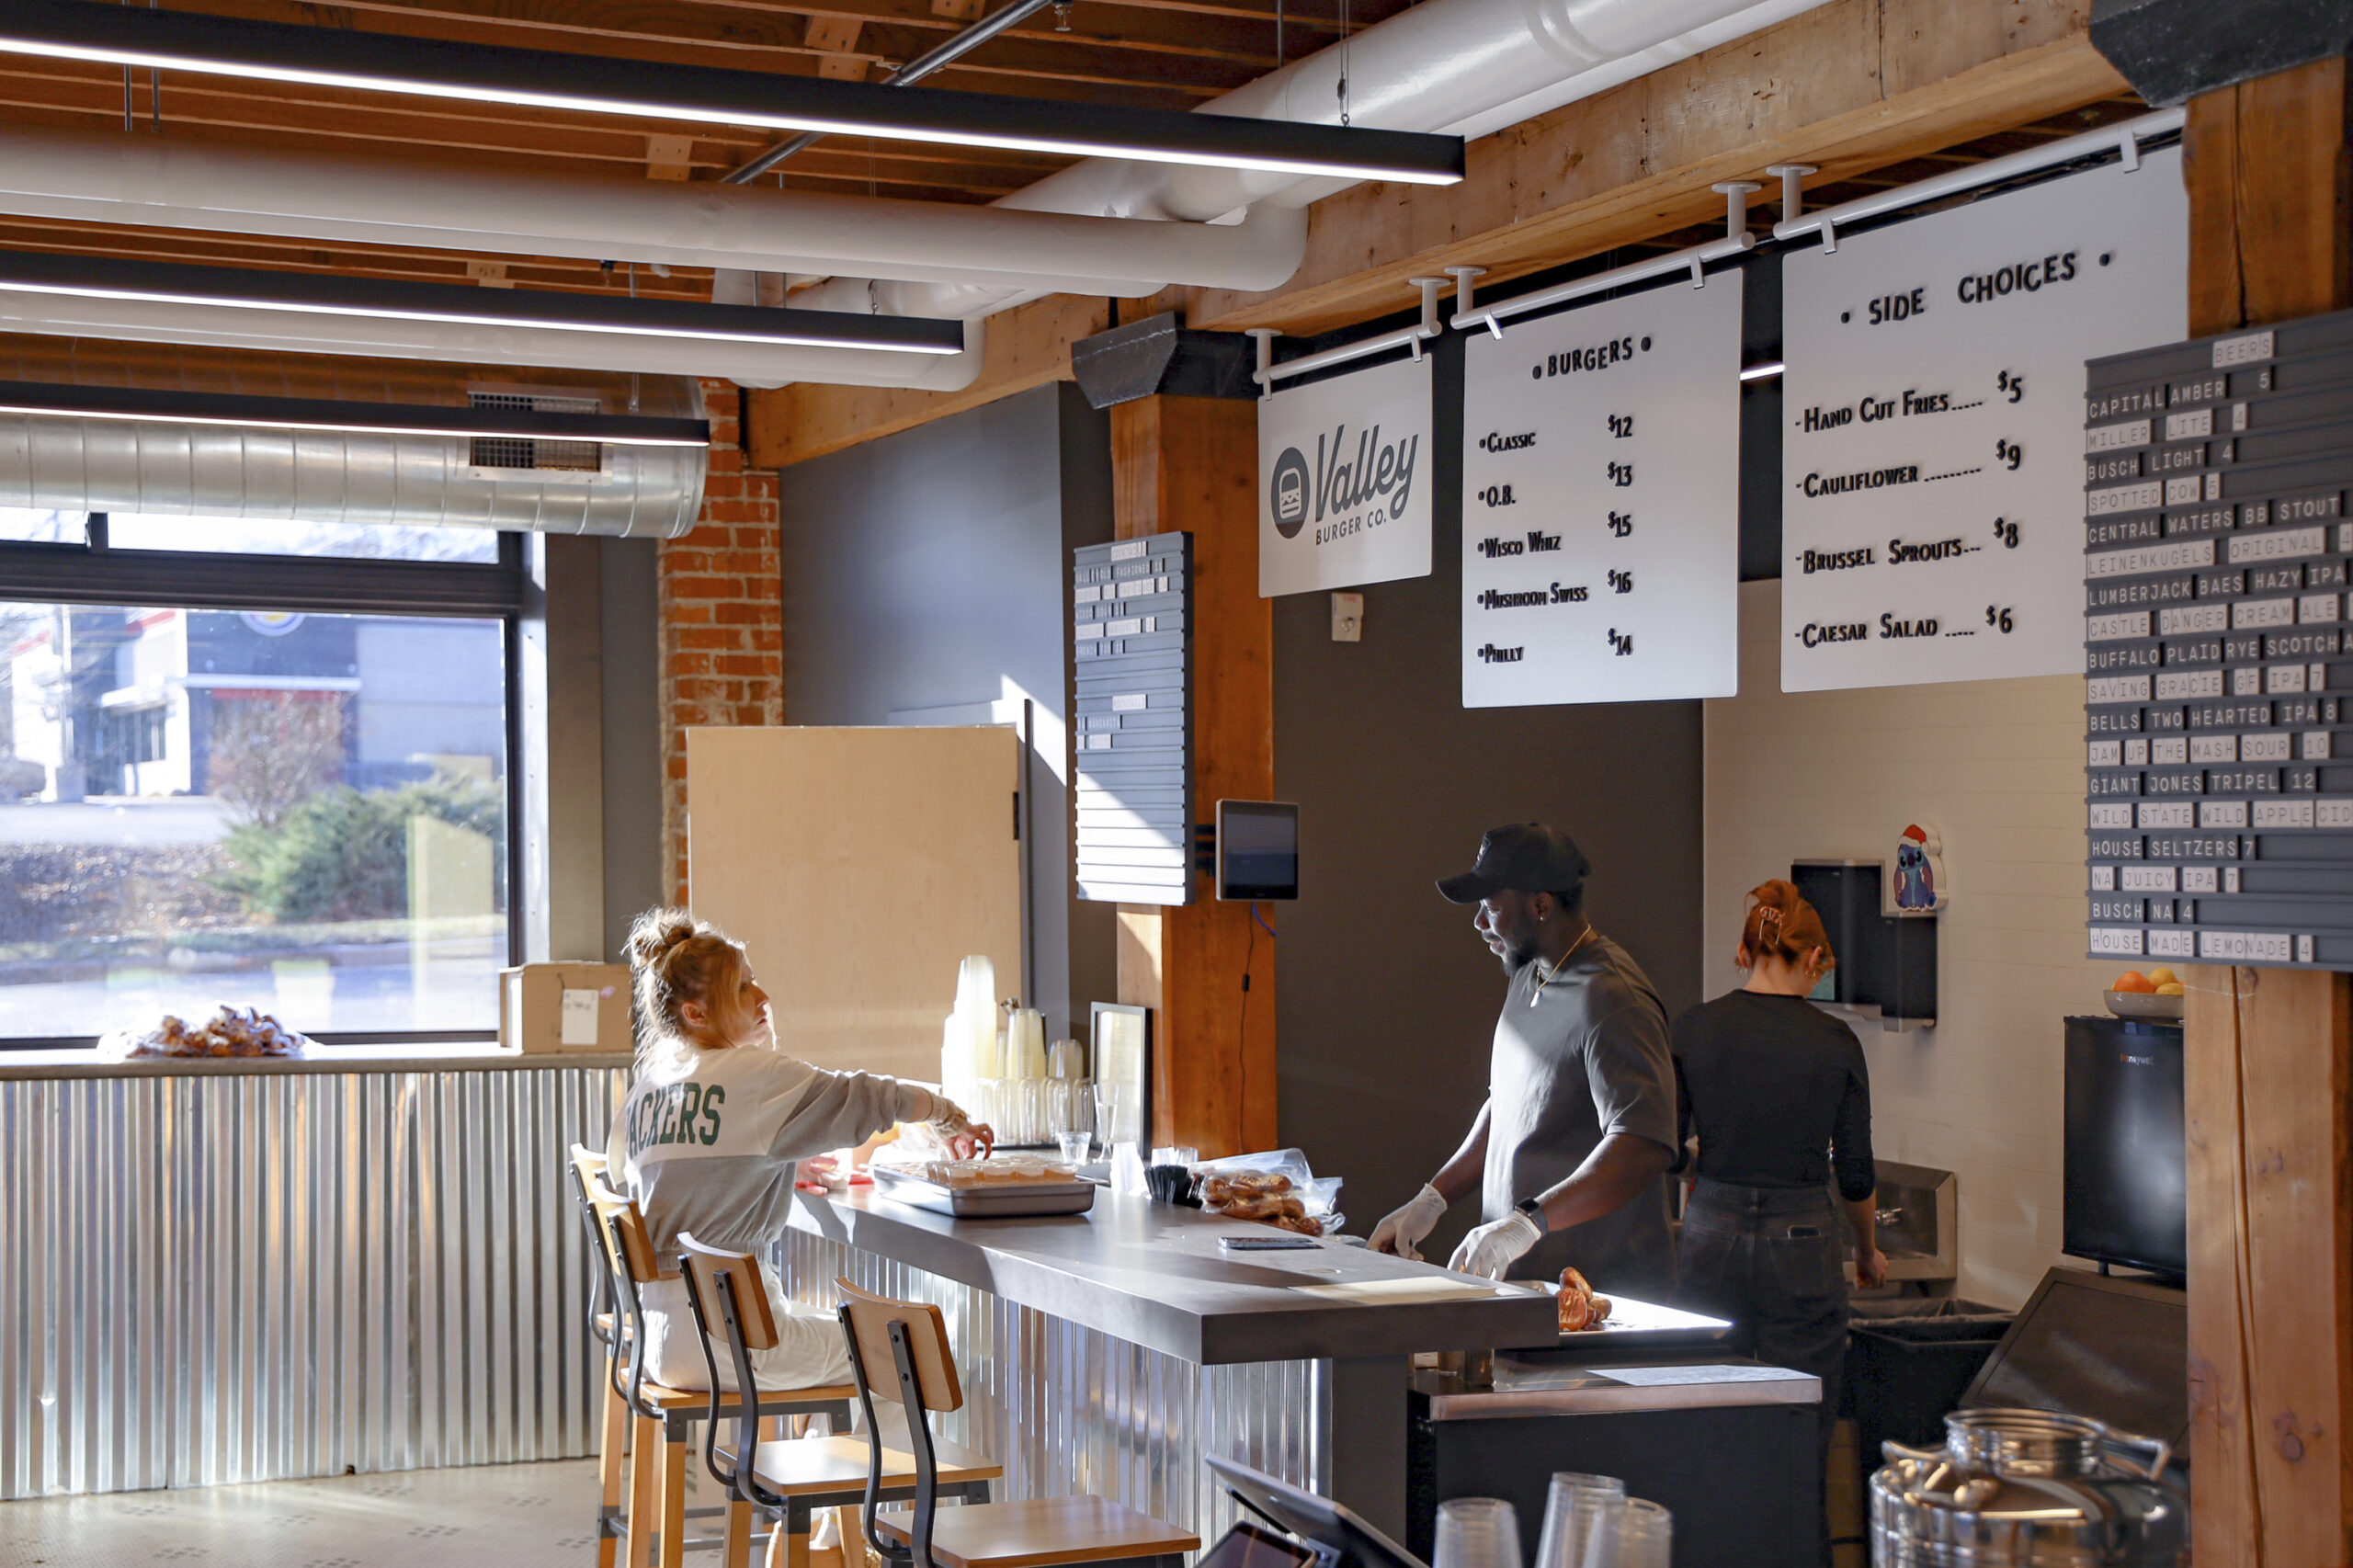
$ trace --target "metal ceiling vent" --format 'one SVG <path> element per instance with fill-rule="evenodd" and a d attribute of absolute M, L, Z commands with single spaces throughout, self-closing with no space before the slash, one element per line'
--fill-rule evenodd
<path fill-rule="evenodd" d="M 695 527 L 708 468 L 705 446 L 392 429 L 290 428 L 160 413 L 101 417 L 10 407 L 0 398 L 0 507 L 446 527 L 674 539 Z M 554 388 L 501 386 L 452 376 L 435 386 L 403 386 L 404 405 L 592 415 L 626 411 L 655 420 L 702 421 L 701 389 L 688 378 L 643 376 L 632 399 L 630 376 L 573 373 Z M 311 404 L 332 411 L 347 397 L 355 412 L 383 405 L 377 389 L 356 381 Z"/>
<path fill-rule="evenodd" d="M 475 437 L 470 442 L 471 462 L 478 468 L 602 472 L 605 447 L 599 442 L 505 437 Z M 595 415 L 603 412 L 598 398 L 483 390 L 469 390 L 469 402 L 474 407 Z"/>

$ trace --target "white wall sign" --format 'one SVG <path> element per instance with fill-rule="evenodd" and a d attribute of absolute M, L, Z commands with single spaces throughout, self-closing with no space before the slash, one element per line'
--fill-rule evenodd
<path fill-rule="evenodd" d="M 2187 214 L 2177 149 L 2145 154 L 2137 172 L 2115 165 L 1855 236 L 1841 235 L 1836 252 L 1795 251 L 1784 260 L 1782 689 L 1799 691 L 2071 673 L 2082 669 L 2084 511 L 2080 438 L 2086 359 L 2185 335 Z"/>
<path fill-rule="evenodd" d="M 1260 540 L 1259 593 L 1269 597 L 1426 575 L 1431 569 L 1430 451 L 1432 408 L 1430 364 L 1427 358 L 1377 368 L 1275 393 L 1258 403 Z"/>
<path fill-rule="evenodd" d="M 1729 696 L 1737 690 L 1737 543 L 1741 278 L 1721 274 L 1699 290 L 1681 284 L 1471 337 L 1465 345 L 1462 619 L 1464 706 L 1485 707 Z"/>

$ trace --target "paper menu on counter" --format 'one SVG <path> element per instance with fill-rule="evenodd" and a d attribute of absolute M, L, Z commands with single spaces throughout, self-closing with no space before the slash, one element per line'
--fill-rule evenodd
<path fill-rule="evenodd" d="M 1643 1367 L 1612 1367 L 1596 1369 L 1593 1375 L 1640 1387 L 1662 1387 L 1737 1382 L 1813 1381 L 1813 1375 L 1784 1368 L 1753 1365 L 1719 1364 L 1711 1365 Z"/>

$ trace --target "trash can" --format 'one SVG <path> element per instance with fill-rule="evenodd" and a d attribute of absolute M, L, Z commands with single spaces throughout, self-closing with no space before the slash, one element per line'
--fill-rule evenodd
<path fill-rule="evenodd" d="M 1881 1443 L 1887 1439 L 1932 1448 L 1943 1441 L 1943 1417 L 1950 1412 L 2008 1328 L 2015 1315 L 1978 1302 L 1949 1299 L 1938 1302 L 1933 1315 L 1858 1316 L 1851 1322 L 1845 1371 L 1844 1412 L 1855 1421 L 1857 1458 L 1863 1485 L 1882 1462 Z"/>

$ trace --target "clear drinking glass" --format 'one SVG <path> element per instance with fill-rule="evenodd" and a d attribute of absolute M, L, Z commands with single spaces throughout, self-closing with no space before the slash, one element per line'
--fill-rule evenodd
<path fill-rule="evenodd" d="M 1082 1131 L 1063 1131 L 1058 1136 L 1061 1155 L 1064 1162 L 1075 1166 L 1082 1166 L 1086 1163 L 1092 1141 L 1091 1132 Z"/>
<path fill-rule="evenodd" d="M 1435 1568 L 1525 1568 L 1519 1544 L 1516 1510 L 1511 1503 L 1503 1499 L 1472 1497 L 1449 1500 L 1439 1505 L 1436 1520 Z"/>
<path fill-rule="evenodd" d="M 1625 1484 L 1621 1479 L 1581 1472 L 1554 1472 L 1551 1482 L 1546 1513 L 1536 1557 L 1536 1568 L 1612 1568 L 1618 1538 L 1617 1524 L 1626 1505 Z"/>
<path fill-rule="evenodd" d="M 1643 1499 L 1628 1499 L 1617 1519 L 1617 1549 L 1612 1568 L 1669 1568 L 1671 1557 L 1672 1513 L 1661 1505 Z"/>

